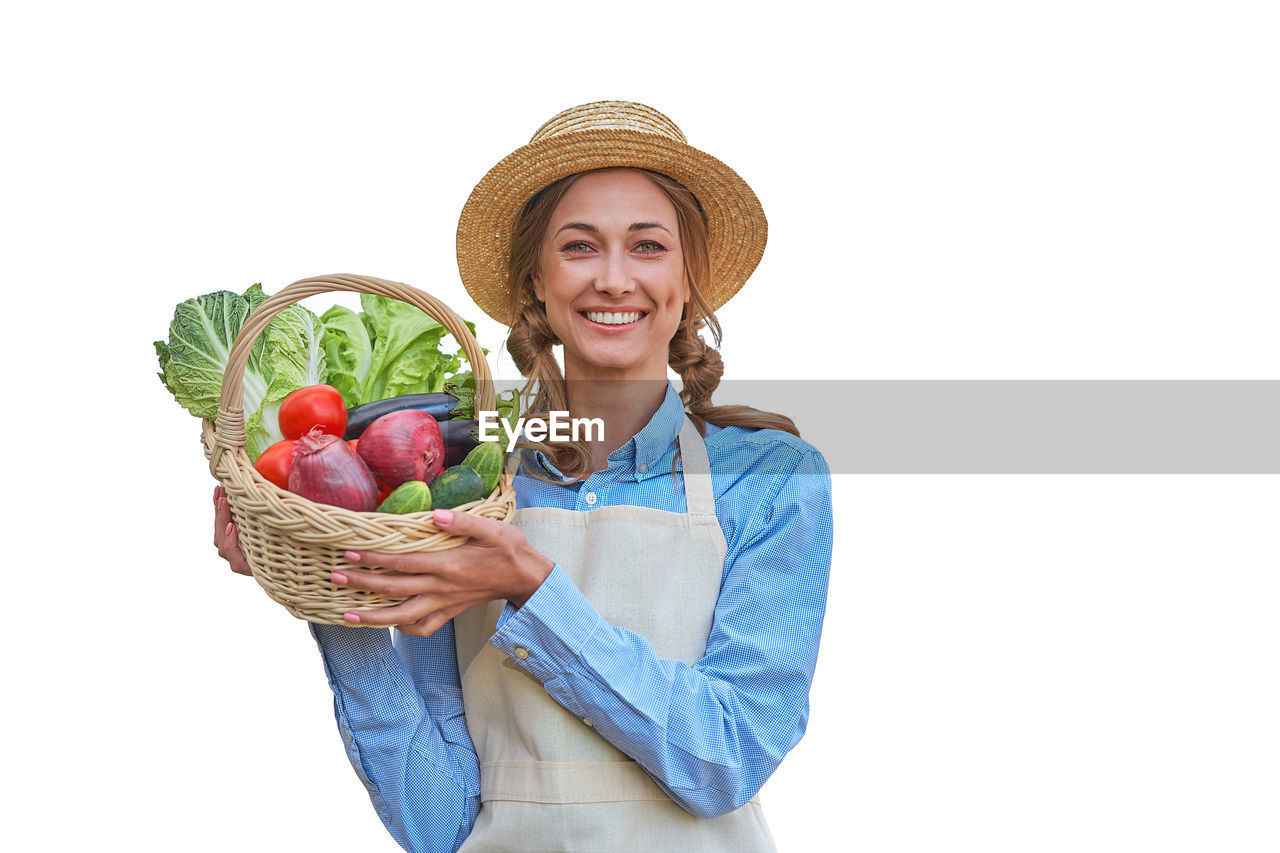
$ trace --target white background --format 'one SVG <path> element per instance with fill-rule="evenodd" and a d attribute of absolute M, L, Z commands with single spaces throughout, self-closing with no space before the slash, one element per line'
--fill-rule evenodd
<path fill-rule="evenodd" d="M 498 352 L 503 331 L 470 306 L 453 261 L 456 217 L 476 180 L 560 108 L 619 97 L 653 104 L 754 186 L 771 220 L 769 249 L 747 289 L 721 312 L 727 378 L 1277 378 L 1280 29 L 1271 3 L 1114 2 L 849 4 L 841 20 L 823 3 L 460 4 L 363 3 L 46 3 L 0 20 L 6 395 L 5 445 L 18 459 L 5 476 L 4 759 L 12 792 L 0 802 L 7 839 L 25 850 L 80 850 L 115 842 L 144 851 L 394 849 L 344 758 L 317 652 L 303 627 L 218 559 L 211 546 L 212 484 L 199 447 L 198 426 L 158 383 L 152 341 L 166 336 L 174 304 L 197 294 L 347 271 L 398 279 L 428 290 L 480 325 L 480 342 Z M 1280 847 L 1279 803 L 1280 487 L 1276 477 L 840 477 L 836 481 L 837 536 L 829 612 L 807 734 L 761 795 L 782 851 L 1273 851 Z"/>

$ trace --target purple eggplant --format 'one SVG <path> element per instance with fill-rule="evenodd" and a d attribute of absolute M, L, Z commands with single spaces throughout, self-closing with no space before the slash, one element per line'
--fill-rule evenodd
<path fill-rule="evenodd" d="M 449 418 L 460 401 L 456 396 L 441 392 L 437 393 L 406 395 L 368 403 L 348 410 L 348 421 L 343 440 L 358 439 L 372 422 L 383 415 L 402 410 L 419 410 L 429 413 L 438 421 L 443 421 Z"/>
<path fill-rule="evenodd" d="M 476 435 L 479 423 L 475 420 L 447 420 L 439 423 L 445 447 L 444 464 L 446 468 L 460 464 L 469 452 L 479 444 Z"/>

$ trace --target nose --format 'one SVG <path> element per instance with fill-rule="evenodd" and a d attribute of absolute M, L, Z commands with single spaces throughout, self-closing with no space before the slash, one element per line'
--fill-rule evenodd
<path fill-rule="evenodd" d="M 625 252 L 621 251 L 611 251 L 607 253 L 604 267 L 596 280 L 596 289 L 615 297 L 631 292 L 635 289 Z"/>

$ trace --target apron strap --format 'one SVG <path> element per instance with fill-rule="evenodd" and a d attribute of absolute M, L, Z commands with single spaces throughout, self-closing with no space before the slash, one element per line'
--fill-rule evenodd
<path fill-rule="evenodd" d="M 686 415 L 681 431 L 678 436 L 685 484 L 687 511 L 692 514 L 703 514 L 715 516 L 714 492 L 711 481 L 709 460 L 704 441 L 693 422 Z M 506 467 L 513 475 L 517 473 L 521 462 L 522 451 L 517 451 L 506 457 Z"/>
<path fill-rule="evenodd" d="M 690 514 L 707 514 L 715 517 L 715 505 L 708 456 L 706 450 L 705 443 L 691 419 L 686 416 L 679 437 L 679 441 L 685 486 L 687 509 Z"/>

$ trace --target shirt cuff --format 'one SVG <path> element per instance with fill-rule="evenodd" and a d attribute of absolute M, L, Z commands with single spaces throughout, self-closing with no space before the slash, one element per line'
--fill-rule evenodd
<path fill-rule="evenodd" d="M 553 679 L 576 666 L 581 649 L 604 620 L 557 563 L 544 581 L 522 607 L 516 609 L 509 602 L 499 618 L 496 631 L 489 641 L 491 645 L 508 656 L 514 664 L 542 683 Z"/>
<path fill-rule="evenodd" d="M 308 624 L 309 629 L 333 674 L 339 678 L 360 671 L 396 655 L 389 630 L 337 625 Z"/>

